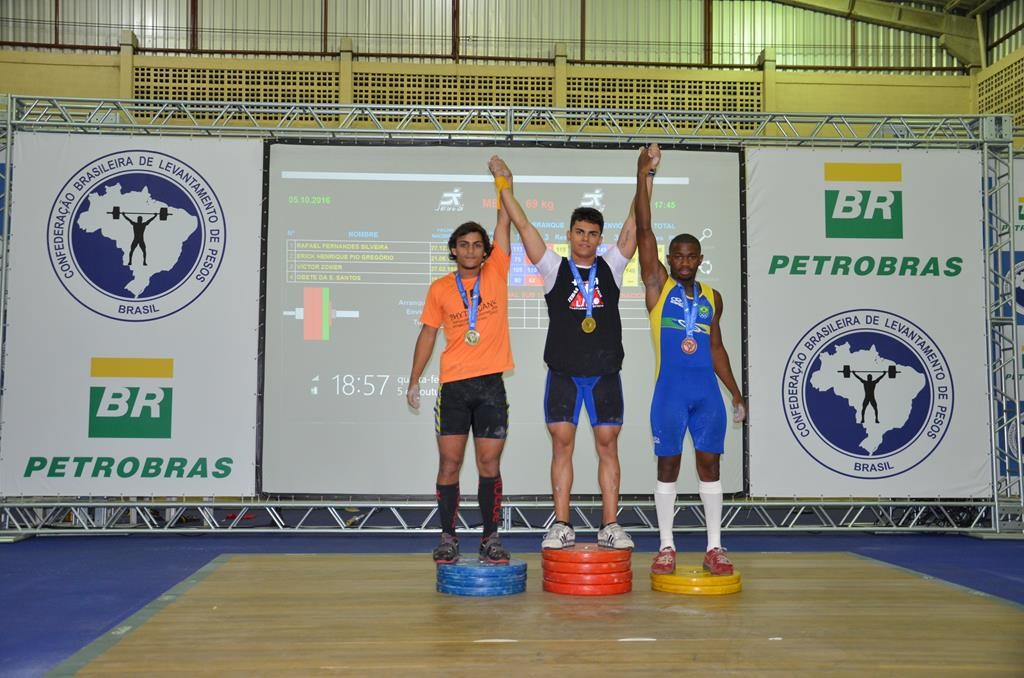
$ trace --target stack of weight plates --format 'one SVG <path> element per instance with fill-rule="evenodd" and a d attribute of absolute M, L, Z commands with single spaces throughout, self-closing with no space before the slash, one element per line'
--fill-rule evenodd
<path fill-rule="evenodd" d="M 553 593 L 596 596 L 618 594 L 630 592 L 632 588 L 631 551 L 601 548 L 595 544 L 577 544 L 573 547 L 562 549 L 546 549 L 542 551 L 543 578 L 543 589 Z"/>
<path fill-rule="evenodd" d="M 522 560 L 513 559 L 507 564 L 496 565 L 483 563 L 473 560 L 451 564 L 438 565 L 436 585 L 438 592 L 455 595 L 470 596 L 499 596 L 521 593 L 525 590 L 527 574 L 527 563 Z"/>
<path fill-rule="evenodd" d="M 678 594 L 693 595 L 725 595 L 739 592 L 742 588 L 740 572 L 736 571 L 731 575 L 713 575 L 700 568 L 678 569 L 674 574 L 650 574 L 652 590 Z"/>

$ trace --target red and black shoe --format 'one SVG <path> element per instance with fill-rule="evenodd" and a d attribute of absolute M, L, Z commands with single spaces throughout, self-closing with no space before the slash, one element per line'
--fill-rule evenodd
<path fill-rule="evenodd" d="M 480 562 L 492 564 L 508 564 L 510 557 L 510 553 L 503 545 L 497 533 L 494 533 L 482 540 L 479 553 L 479 558 Z"/>
<path fill-rule="evenodd" d="M 436 564 L 452 564 L 458 562 L 460 555 L 458 541 L 456 537 L 442 532 L 440 544 L 433 550 L 433 559 Z"/>

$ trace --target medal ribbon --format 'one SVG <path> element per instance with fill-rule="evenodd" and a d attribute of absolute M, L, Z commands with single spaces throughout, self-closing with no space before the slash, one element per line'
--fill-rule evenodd
<path fill-rule="evenodd" d="M 461 278 L 456 271 L 454 275 L 458 291 L 462 299 L 463 304 L 468 310 L 468 324 L 470 330 L 475 330 L 477 318 L 480 295 L 480 284 L 482 276 L 478 276 L 472 291 L 472 301 L 467 297 L 467 293 L 463 285 Z"/>
<path fill-rule="evenodd" d="M 570 255 L 567 259 L 578 289 L 583 290 L 586 307 L 586 317 L 591 319 L 593 312 L 593 290 L 595 285 L 597 264 L 595 259 L 590 268 L 588 282 L 585 288 L 579 270 Z"/>
<path fill-rule="evenodd" d="M 684 324 L 687 338 L 692 338 L 696 328 L 696 321 L 699 308 L 699 302 L 700 292 L 699 283 L 694 280 L 693 287 L 693 297 L 692 301 L 687 297 L 685 289 L 681 283 L 676 283 L 682 295 L 684 316 Z"/>

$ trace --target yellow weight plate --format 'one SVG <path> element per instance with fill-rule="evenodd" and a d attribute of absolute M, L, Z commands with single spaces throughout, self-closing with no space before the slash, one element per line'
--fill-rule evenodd
<path fill-rule="evenodd" d="M 650 574 L 652 583 L 658 583 L 670 586 L 723 586 L 735 584 L 741 582 L 741 573 L 736 571 L 731 575 L 713 575 L 700 568 L 689 568 L 685 569 L 678 569 L 672 574 Z"/>
<path fill-rule="evenodd" d="M 708 596 L 733 594 L 742 590 L 742 584 L 738 582 L 734 584 L 722 586 L 669 586 L 652 582 L 652 590 L 676 594 Z"/>

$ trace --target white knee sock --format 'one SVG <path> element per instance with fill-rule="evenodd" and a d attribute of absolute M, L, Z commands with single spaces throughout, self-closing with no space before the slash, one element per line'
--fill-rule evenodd
<path fill-rule="evenodd" d="M 658 481 L 655 490 L 654 495 L 660 538 L 660 545 L 659 550 L 668 547 L 675 549 L 673 537 L 673 526 L 677 489 L 676 482 L 666 483 Z"/>
<path fill-rule="evenodd" d="M 720 481 L 708 482 L 699 481 L 699 495 L 703 504 L 707 530 L 707 550 L 721 546 L 721 525 L 723 506 L 723 489 Z"/>

